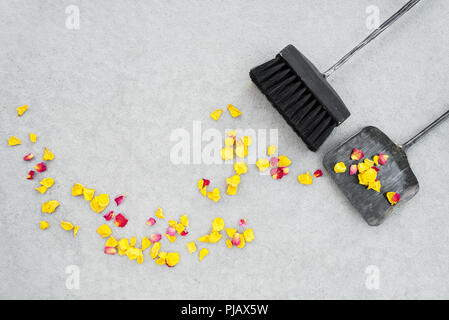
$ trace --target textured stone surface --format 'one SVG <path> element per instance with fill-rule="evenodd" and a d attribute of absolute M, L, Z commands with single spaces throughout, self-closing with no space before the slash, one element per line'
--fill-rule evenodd
<path fill-rule="evenodd" d="M 244 1 L 60 1 L 0 1 L 0 156 L 3 164 L 0 173 L 0 298 L 98 298 L 103 299 L 156 298 L 449 298 L 449 232 L 448 210 L 449 173 L 447 169 L 449 124 L 444 124 L 407 152 L 410 163 L 420 183 L 420 193 L 378 228 L 369 227 L 326 175 L 309 187 L 299 185 L 296 175 L 320 168 L 324 153 L 367 125 L 375 125 L 399 144 L 443 112 L 449 100 L 449 53 L 448 1 L 424 1 L 334 74 L 330 80 L 353 114 L 316 153 L 309 152 L 248 78 L 249 69 L 271 58 L 288 43 L 294 44 L 323 71 L 367 35 L 365 8 L 377 4 L 383 21 L 406 1 Z M 126 228 L 113 232 L 117 237 L 149 235 L 145 220 L 161 205 L 169 218 L 178 218 L 185 212 L 191 217 L 191 240 L 207 232 L 214 216 L 222 216 L 230 224 L 245 216 L 257 239 L 243 250 L 227 250 L 223 243 L 207 246 L 212 252 L 200 263 L 197 256 L 186 253 L 186 238 L 169 246 L 164 238 L 163 247 L 181 251 L 181 263 L 174 269 L 161 268 L 147 259 L 142 266 L 123 258 L 103 255 L 103 242 L 95 232 L 103 219 L 88 208 L 88 203 L 70 195 L 70 187 L 75 181 L 111 194 L 128 194 L 121 210 L 130 220 Z M 202 120 L 202 129 L 248 128 L 261 129 L 279 128 L 279 149 L 292 159 L 291 174 L 279 182 L 258 174 L 253 164 L 242 180 L 237 197 L 225 197 L 217 204 L 202 198 L 196 188 L 197 178 L 208 177 L 224 191 L 222 181 L 233 172 L 230 165 L 174 165 L 169 157 L 173 144 L 168 137 L 177 128 L 191 129 L 195 120 Z M 38 183 L 25 180 L 29 165 L 21 159 L 28 152 L 40 153 L 45 145 L 57 155 L 44 175 L 54 177 L 57 183 L 43 196 L 32 188 Z M 243 116 L 232 120 L 227 113 L 216 124 L 207 117 L 214 108 L 230 103 L 242 108 Z M 65 26 L 67 5 L 78 4 L 81 14 L 80 30 L 68 30 Z M 80 289 L 66 289 L 66 267 L 72 265 L 80 267 Z M 365 285 L 370 264 L 380 268 L 380 289 L 369 291 Z M 50 218 L 39 211 L 43 200 L 58 199 L 62 204 Z M 57 226 L 62 218 L 81 224 L 77 239 Z M 22 138 L 22 146 L 11 148 L 5 144 L 11 134 Z M 16 116 L 14 108 L 26 103 L 30 108 L 21 119 Z M 42 232 L 37 226 L 44 216 L 51 223 L 50 229 Z M 25 137 L 31 130 L 38 135 L 38 143 L 32 146 Z M 153 230 L 164 231 L 161 223 Z"/>

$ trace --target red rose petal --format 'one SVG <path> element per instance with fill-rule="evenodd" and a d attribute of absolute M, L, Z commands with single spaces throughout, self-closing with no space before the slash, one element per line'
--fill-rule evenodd
<path fill-rule="evenodd" d="M 43 162 L 36 164 L 35 169 L 38 172 L 43 172 L 47 170 L 47 168 L 44 162 Z"/>
<path fill-rule="evenodd" d="M 181 232 L 180 235 L 182 236 L 186 236 L 189 232 L 185 230 Z"/>
<path fill-rule="evenodd" d="M 114 216 L 114 211 L 110 211 L 110 212 L 104 215 L 104 217 L 106 221 L 110 221 Z"/>
<path fill-rule="evenodd" d="M 151 234 L 150 239 L 151 242 L 153 243 L 158 242 L 160 241 L 162 237 L 161 234 Z"/>
<path fill-rule="evenodd" d="M 156 220 L 152 217 L 150 217 L 146 222 L 147 225 L 150 226 L 154 225 L 156 222 Z"/>
<path fill-rule="evenodd" d="M 114 247 L 106 247 L 105 246 L 104 251 L 105 254 L 114 255 L 117 253 L 117 249 Z"/>
<path fill-rule="evenodd" d="M 323 175 L 322 170 L 318 169 L 319 170 L 316 170 L 313 174 L 315 178 L 321 177 Z"/>
<path fill-rule="evenodd" d="M 26 161 L 29 161 L 34 158 L 34 155 L 32 153 L 28 153 L 30 154 L 25 155 L 23 159 Z"/>
<path fill-rule="evenodd" d="M 122 203 L 125 197 L 125 195 L 121 195 L 119 196 L 114 199 L 118 207 L 121 203 Z"/>
<path fill-rule="evenodd" d="M 114 222 L 117 227 L 123 228 L 128 223 L 128 219 L 120 213 L 115 217 L 115 218 Z"/>
<path fill-rule="evenodd" d="M 30 170 L 27 176 L 28 181 L 29 180 L 33 180 L 35 173 L 32 169 L 31 172 Z"/>
<path fill-rule="evenodd" d="M 357 160 L 357 161 L 363 158 L 364 156 L 364 155 L 363 151 L 360 150 L 356 148 L 354 148 L 352 153 L 351 155 L 351 159 L 353 160 Z"/>

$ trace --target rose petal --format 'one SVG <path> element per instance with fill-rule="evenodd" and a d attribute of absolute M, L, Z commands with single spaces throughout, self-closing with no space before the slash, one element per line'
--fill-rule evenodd
<path fill-rule="evenodd" d="M 267 148 L 267 155 L 270 156 L 274 155 L 276 151 L 276 146 L 272 145 L 271 145 Z"/>
<path fill-rule="evenodd" d="M 335 164 L 334 168 L 334 172 L 338 173 L 342 173 L 346 171 L 346 165 L 342 162 L 338 162 L 340 163 Z"/>
<path fill-rule="evenodd" d="M 24 106 L 17 107 L 16 110 L 19 117 L 21 116 L 27 111 L 28 107 L 27 105 L 22 105 Z"/>
<path fill-rule="evenodd" d="M 44 162 L 43 162 L 36 164 L 35 169 L 38 172 L 44 172 L 48 169 L 47 168 Z"/>
<path fill-rule="evenodd" d="M 47 229 L 49 227 L 49 223 L 46 221 L 41 221 L 40 224 L 40 229 L 43 230 Z"/>
<path fill-rule="evenodd" d="M 387 192 L 386 196 L 391 205 L 393 205 L 397 204 L 400 200 L 400 195 L 398 193 L 394 192 Z"/>
<path fill-rule="evenodd" d="M 242 227 L 246 227 L 247 225 L 247 223 L 245 219 L 240 219 L 239 222 L 239 226 Z"/>
<path fill-rule="evenodd" d="M 244 238 L 246 242 L 252 242 L 255 238 L 254 234 L 252 229 L 246 229 L 243 234 Z"/>
<path fill-rule="evenodd" d="M 131 247 L 134 247 L 136 243 L 137 240 L 136 236 L 133 236 L 133 237 L 129 239 L 129 243 Z"/>
<path fill-rule="evenodd" d="M 204 257 L 208 255 L 209 251 L 208 249 L 204 248 L 200 250 L 199 255 L 199 260 L 202 261 Z"/>
<path fill-rule="evenodd" d="M 217 243 L 220 239 L 221 241 L 222 235 L 217 231 L 212 231 L 210 235 L 209 236 L 209 242 L 212 243 Z"/>
<path fill-rule="evenodd" d="M 256 163 L 256 165 L 261 173 L 265 171 L 270 167 L 270 161 L 266 159 L 258 159 Z"/>
<path fill-rule="evenodd" d="M 277 167 L 279 162 L 279 158 L 277 157 L 273 157 L 269 159 L 270 163 L 270 166 L 275 168 Z"/>
<path fill-rule="evenodd" d="M 107 221 L 110 221 L 114 216 L 114 211 L 112 211 L 108 212 L 108 213 L 104 215 L 104 219 Z"/>
<path fill-rule="evenodd" d="M 230 185 L 234 187 L 237 187 L 240 183 L 240 176 L 238 175 L 234 175 L 234 176 L 227 178 L 226 177 L 226 182 L 229 186 Z"/>
<path fill-rule="evenodd" d="M 233 159 L 234 155 L 234 148 L 229 146 L 225 146 L 221 151 L 221 156 L 223 160 L 229 160 Z"/>
<path fill-rule="evenodd" d="M 250 136 L 244 136 L 242 139 L 243 142 L 245 146 L 250 146 L 252 144 L 252 140 Z"/>
<path fill-rule="evenodd" d="M 217 109 L 211 113 L 210 116 L 213 120 L 217 121 L 220 117 L 222 115 L 223 111 L 222 109 Z"/>
<path fill-rule="evenodd" d="M 357 165 L 354 164 L 350 166 L 349 174 L 351 175 L 355 175 L 358 171 Z"/>
<path fill-rule="evenodd" d="M 241 115 L 241 111 L 231 104 L 229 104 L 227 108 L 229 112 L 233 118 L 239 117 Z"/>
<path fill-rule="evenodd" d="M 186 236 L 189 232 L 185 230 L 184 230 L 179 234 L 182 236 Z"/>
<path fill-rule="evenodd" d="M 42 212 L 47 213 L 53 213 L 58 206 L 60 205 L 58 201 L 54 200 L 49 200 L 51 201 L 45 202 L 43 203 L 42 208 Z"/>
<path fill-rule="evenodd" d="M 218 232 L 224 229 L 224 220 L 221 218 L 215 218 L 213 221 L 212 226 L 212 230 Z"/>
<path fill-rule="evenodd" d="M 142 250 L 144 250 L 150 247 L 152 243 L 148 238 L 144 236 L 142 239 L 142 245 L 141 243 Z"/>
<path fill-rule="evenodd" d="M 160 219 L 164 219 L 165 218 L 163 212 L 163 211 L 159 206 L 155 214 L 155 216 Z"/>
<path fill-rule="evenodd" d="M 28 172 L 27 179 L 29 180 L 33 180 L 35 174 L 36 173 L 32 170 Z"/>
<path fill-rule="evenodd" d="M 277 158 L 279 159 L 278 166 L 281 167 L 286 167 L 290 165 L 291 164 L 291 160 L 286 156 L 284 155 L 282 155 Z"/>
<path fill-rule="evenodd" d="M 179 257 L 179 253 L 173 252 L 171 252 L 167 254 L 166 259 L 166 263 L 169 267 L 173 267 L 178 263 L 180 259 Z"/>
<path fill-rule="evenodd" d="M 374 180 L 376 181 L 370 181 L 368 185 L 368 188 L 366 189 L 370 189 L 375 191 L 380 192 L 381 184 L 382 183 L 378 180 Z"/>
<path fill-rule="evenodd" d="M 71 223 L 67 221 L 61 221 L 61 224 L 60 224 L 63 229 L 67 231 L 72 230 L 74 227 L 75 226 Z"/>
<path fill-rule="evenodd" d="M 105 246 L 110 247 L 116 247 L 118 244 L 117 240 L 113 237 L 111 235 L 111 238 L 110 236 L 106 242 Z"/>
<path fill-rule="evenodd" d="M 154 225 L 156 222 L 156 220 L 152 217 L 150 217 L 146 222 L 147 225 L 150 226 Z"/>
<path fill-rule="evenodd" d="M 196 252 L 197 248 L 195 242 L 189 242 L 191 243 L 187 243 L 187 246 L 186 244 L 189 253 L 191 253 Z"/>
<path fill-rule="evenodd" d="M 117 249 L 115 247 L 111 247 L 105 246 L 104 249 L 104 253 L 110 255 L 115 255 L 117 253 Z"/>
<path fill-rule="evenodd" d="M 371 168 L 371 165 L 367 163 L 363 162 L 358 164 L 358 171 L 361 173 L 363 173 Z"/>
<path fill-rule="evenodd" d="M 8 140 L 8 145 L 11 146 L 19 145 L 21 144 L 21 140 L 18 138 L 14 136 L 11 136 Z"/>
<path fill-rule="evenodd" d="M 48 188 L 51 188 L 54 184 L 54 179 L 49 177 L 50 178 L 44 178 L 43 181 L 42 179 L 40 183 L 43 187 L 44 186 Z"/>
<path fill-rule="evenodd" d="M 214 188 L 212 192 L 208 192 L 207 194 L 208 198 L 214 201 L 215 202 L 220 201 L 218 200 L 222 197 L 220 197 L 220 192 L 218 188 Z"/>
<path fill-rule="evenodd" d="M 181 216 L 180 220 L 181 224 L 185 226 L 186 227 L 190 226 L 189 225 L 189 220 L 187 216 L 188 215 L 184 215 L 182 216 Z"/>
<path fill-rule="evenodd" d="M 227 228 L 225 229 L 228 236 L 228 237 L 232 238 L 236 232 L 237 230 L 233 228 Z"/>
<path fill-rule="evenodd" d="M 241 140 L 236 142 L 235 153 L 238 158 L 243 158 L 247 156 L 248 154 L 248 149 L 246 145 Z"/>
<path fill-rule="evenodd" d="M 129 248 L 129 243 L 127 238 L 124 238 L 118 241 L 118 246 L 119 252 L 118 250 L 119 255 L 125 255 L 127 251 Z"/>
<path fill-rule="evenodd" d="M 84 186 L 83 191 L 83 195 L 85 200 L 87 201 L 91 201 L 93 198 L 96 190 L 94 189 L 92 189 L 86 188 Z"/>
<path fill-rule="evenodd" d="M 312 178 L 309 172 L 305 173 L 307 174 L 302 174 L 298 176 L 298 181 L 302 184 L 307 185 L 311 185 L 313 183 Z"/>
<path fill-rule="evenodd" d="M 240 161 L 234 163 L 234 169 L 236 173 L 236 174 L 240 175 L 241 174 L 245 174 L 247 171 L 247 166 L 244 162 Z"/>
<path fill-rule="evenodd" d="M 241 237 L 239 233 L 235 233 L 232 238 L 232 242 L 231 240 L 232 245 L 237 246 L 239 246 L 241 242 Z"/>
<path fill-rule="evenodd" d="M 154 243 L 159 242 L 161 239 L 162 235 L 160 234 L 151 234 L 150 239 L 151 242 Z"/>
<path fill-rule="evenodd" d="M 83 194 L 84 188 L 84 186 L 78 183 L 75 183 L 72 187 L 72 196 L 79 196 L 79 195 Z"/>
<path fill-rule="evenodd" d="M 42 194 L 43 194 L 47 191 L 47 187 L 45 186 L 41 186 L 34 189 L 38 191 L 41 193 Z"/>
<path fill-rule="evenodd" d="M 354 148 L 352 153 L 351 155 L 351 159 L 354 160 L 358 161 L 359 160 L 363 158 L 364 156 L 364 155 L 363 151 L 360 150 L 356 148 Z"/>
<path fill-rule="evenodd" d="M 123 201 L 125 197 L 125 195 L 121 195 L 117 197 L 113 200 L 116 202 L 117 206 L 119 206 Z"/>
<path fill-rule="evenodd" d="M 318 169 L 319 170 L 316 170 L 313 174 L 315 178 L 321 177 L 323 174 L 322 170 Z"/>
<path fill-rule="evenodd" d="M 94 197 L 90 203 L 91 208 L 94 212 L 99 213 L 101 212 L 108 206 L 109 202 L 109 195 L 107 194 L 101 194 L 99 195 Z"/>
<path fill-rule="evenodd" d="M 37 141 L 37 135 L 31 132 L 29 135 L 30 140 L 33 144 L 34 143 Z"/>
<path fill-rule="evenodd" d="M 115 215 L 114 224 L 118 227 L 123 228 L 128 223 L 128 219 L 120 213 L 116 216 Z"/>
<path fill-rule="evenodd" d="M 381 153 L 380 152 L 378 161 L 380 165 L 385 165 L 389 156 Z"/>
<path fill-rule="evenodd" d="M 233 247 L 232 242 L 230 239 L 226 239 L 226 245 L 228 248 L 232 248 Z"/>
<path fill-rule="evenodd" d="M 46 161 L 50 161 L 54 159 L 55 157 L 55 156 L 50 150 L 45 147 L 44 148 L 44 154 L 42 160 Z"/>
<path fill-rule="evenodd" d="M 112 233 L 112 231 L 108 225 L 104 224 L 97 229 L 97 233 L 103 238 L 109 237 Z"/>
<path fill-rule="evenodd" d="M 167 228 L 166 233 L 167 234 L 171 236 L 177 235 L 176 234 L 176 229 L 173 227 L 171 226 Z"/>
<path fill-rule="evenodd" d="M 75 238 L 77 234 L 80 227 L 77 225 L 75 225 L 73 231 L 73 235 Z"/>
<path fill-rule="evenodd" d="M 285 167 L 279 167 L 277 168 L 273 168 L 270 172 L 272 176 L 273 179 L 279 180 L 283 178 L 283 177 L 289 173 L 289 168 Z"/>
<path fill-rule="evenodd" d="M 30 154 L 25 155 L 23 159 L 26 161 L 29 161 L 34 158 L 34 155 L 32 153 L 28 153 Z"/>
<path fill-rule="evenodd" d="M 166 234 L 165 235 L 170 242 L 173 243 L 176 239 L 176 235 L 172 235 Z"/>

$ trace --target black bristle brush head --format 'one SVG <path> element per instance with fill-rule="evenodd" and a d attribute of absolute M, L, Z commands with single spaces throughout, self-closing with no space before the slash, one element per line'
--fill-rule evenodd
<path fill-rule="evenodd" d="M 292 45 L 288 45 L 273 59 L 251 70 L 250 75 L 252 80 L 298 135 L 306 144 L 310 150 L 317 151 L 336 126 L 340 124 L 350 116 L 350 112 L 336 92 L 329 84 L 323 74 L 304 56 Z"/>

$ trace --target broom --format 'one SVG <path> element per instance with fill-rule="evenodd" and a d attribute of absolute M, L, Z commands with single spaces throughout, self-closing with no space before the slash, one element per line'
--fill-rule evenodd
<path fill-rule="evenodd" d="M 349 111 L 342 100 L 328 82 L 327 78 L 357 52 L 374 39 L 421 0 L 410 0 L 404 6 L 331 67 L 323 74 L 303 55 L 292 45 L 288 45 L 273 59 L 251 70 L 250 75 L 251 79 L 283 117 L 290 126 L 312 151 L 317 151 L 334 129 L 350 116 Z"/>

